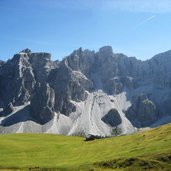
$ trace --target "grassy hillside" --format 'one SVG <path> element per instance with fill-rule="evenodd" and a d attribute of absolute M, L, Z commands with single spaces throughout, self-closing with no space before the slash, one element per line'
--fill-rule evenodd
<path fill-rule="evenodd" d="M 86 142 L 84 138 L 78 137 L 73 137 L 57 135 L 41 134 L 22 134 L 0 135 L 0 168 L 3 170 L 17 169 L 18 170 L 65 170 L 110 170 L 114 169 L 119 170 L 156 170 L 171 170 L 171 124 L 169 124 L 164 126 L 153 129 L 144 132 L 138 133 L 132 135 L 109 138 Z"/>

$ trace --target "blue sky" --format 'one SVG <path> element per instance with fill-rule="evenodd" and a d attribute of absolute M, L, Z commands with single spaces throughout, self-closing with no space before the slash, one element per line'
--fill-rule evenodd
<path fill-rule="evenodd" d="M 52 53 L 52 60 L 59 59 L 70 54 L 75 49 L 82 47 L 85 49 L 96 50 L 105 45 L 111 45 L 115 53 L 123 53 L 129 56 L 136 56 L 137 58 L 142 60 L 151 58 L 155 54 L 171 49 L 171 0 L 90 0 L 0 0 L 0 59 L 5 60 L 12 57 L 14 53 L 18 52 L 25 48 L 29 48 L 34 52 L 44 51 Z"/>

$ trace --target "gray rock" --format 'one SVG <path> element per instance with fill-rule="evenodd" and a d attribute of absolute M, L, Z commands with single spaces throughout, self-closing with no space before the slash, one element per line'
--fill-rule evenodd
<path fill-rule="evenodd" d="M 55 98 L 55 94 L 54 90 L 50 87 L 48 83 L 42 83 L 41 85 L 36 88 L 35 93 L 32 98 L 31 101 L 30 108 L 31 116 L 39 123 L 44 124 L 51 120 L 54 116 L 54 112 Z"/>
<path fill-rule="evenodd" d="M 104 58 L 112 57 L 113 55 L 113 50 L 111 46 L 105 46 L 100 48 L 98 53 L 99 57 Z"/>
<path fill-rule="evenodd" d="M 89 134 L 85 137 L 85 141 L 90 141 L 95 140 L 95 136 L 91 134 Z"/>
<path fill-rule="evenodd" d="M 75 111 L 75 106 L 69 101 L 72 100 L 77 101 L 77 102 L 85 100 L 87 96 L 87 93 L 85 92 L 84 85 L 79 84 L 82 82 L 87 82 L 83 79 L 85 78 L 78 77 L 78 75 L 72 71 L 72 69 L 68 66 L 67 61 L 63 61 L 57 69 L 52 72 L 49 78 L 49 82 L 51 86 L 55 91 L 56 99 L 55 106 L 55 110 L 60 112 L 68 116 L 71 112 Z"/>
<path fill-rule="evenodd" d="M 138 60 L 134 57 L 127 57 L 126 55 L 113 52 L 112 47 L 108 46 L 104 46 L 96 52 L 79 48 L 61 61 L 51 61 L 51 55 L 48 53 L 33 53 L 28 49 L 23 50 L 17 54 L 11 59 L 6 62 L 0 61 L 0 108 L 6 108 L 10 102 L 15 106 L 20 106 L 30 101 L 31 103 L 30 109 L 32 117 L 32 119 L 42 124 L 46 123 L 53 118 L 55 112 L 61 113 L 67 116 L 76 111 L 77 108 L 74 102 L 78 103 L 87 99 L 87 94 L 100 89 L 109 95 L 116 95 L 124 91 L 127 92 L 127 99 L 132 102 L 132 105 L 128 111 L 124 111 L 126 115 L 133 125 L 139 127 L 149 126 L 161 118 L 171 113 L 171 109 L 170 105 L 171 101 L 171 51 L 159 54 L 153 57 L 152 59 L 144 61 Z M 110 112 L 101 120 L 113 127 L 117 126 L 122 121 L 118 114 L 111 114 Z M 131 99 L 133 95 L 135 98 Z"/>
<path fill-rule="evenodd" d="M 155 56 L 151 59 L 145 62 L 145 66 L 147 71 L 145 77 L 146 75 L 146 79 L 150 79 L 155 84 L 157 84 L 167 88 L 171 88 L 171 56 L 171 50 L 157 55 Z"/>
<path fill-rule="evenodd" d="M 0 97 L 0 108 L 4 108 L 4 103 L 2 99 Z"/>
<path fill-rule="evenodd" d="M 93 66 L 95 53 L 94 51 L 86 50 L 83 51 L 82 48 L 78 48 L 80 49 L 75 50 L 71 55 L 64 59 L 67 61 L 67 65 L 73 70 L 76 71 L 80 71 L 85 75 L 86 75 L 88 78 L 91 73 L 91 70 Z"/>
<path fill-rule="evenodd" d="M 103 118 L 102 116 L 102 121 L 111 126 L 111 127 L 115 127 L 119 125 L 119 123 L 120 125 L 122 121 L 120 115 L 116 109 L 111 109 Z"/>
<path fill-rule="evenodd" d="M 1 98 L 5 104 L 6 105 L 12 102 L 16 105 L 20 105 L 26 102 L 29 98 L 28 96 L 33 92 L 36 81 L 35 80 L 31 64 L 28 61 L 28 55 L 26 54 L 16 54 L 12 59 L 7 61 L 5 64 L 0 67 L 0 92 Z"/>
<path fill-rule="evenodd" d="M 88 134 L 87 136 L 86 134 L 85 141 L 91 141 L 97 139 L 99 139 L 104 138 L 98 135 L 96 135 Z"/>
<path fill-rule="evenodd" d="M 8 115 L 14 111 L 14 107 L 12 103 L 10 103 L 4 108 L 3 112 L 3 116 L 7 116 Z"/>
<path fill-rule="evenodd" d="M 1 60 L 0 61 L 0 66 L 4 64 L 5 62 Z"/>
<path fill-rule="evenodd" d="M 54 66 L 53 63 L 50 58 L 51 58 L 51 54 L 47 53 L 31 53 L 29 57 L 29 62 L 32 66 L 34 75 L 35 75 L 35 79 L 39 82 L 45 82 L 47 79 L 49 75 L 51 70 L 52 70 Z"/>
<path fill-rule="evenodd" d="M 21 53 L 25 53 L 29 54 L 32 53 L 30 49 L 26 48 L 27 49 L 23 49 L 23 50 L 19 52 Z"/>
<path fill-rule="evenodd" d="M 148 99 L 146 95 L 141 94 L 141 95 L 135 97 L 133 104 L 128 110 L 126 113 L 126 115 L 133 125 L 137 127 L 144 127 L 149 126 L 155 122 L 158 118 L 158 113 L 157 109 L 155 105 L 152 101 Z"/>

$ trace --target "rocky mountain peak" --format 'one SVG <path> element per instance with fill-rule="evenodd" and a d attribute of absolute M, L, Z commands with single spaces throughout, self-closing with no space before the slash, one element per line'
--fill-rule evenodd
<path fill-rule="evenodd" d="M 27 54 L 32 53 L 30 49 L 26 48 L 27 49 L 23 49 L 23 50 L 19 52 L 22 53 L 29 53 Z"/>
<path fill-rule="evenodd" d="M 135 132 L 137 128 L 150 127 L 168 122 L 168 117 L 171 121 L 171 63 L 171 51 L 157 55 L 151 59 L 146 61 L 142 61 L 132 57 L 128 57 L 124 54 L 114 53 L 111 46 L 104 46 L 96 52 L 79 48 L 61 61 L 52 62 L 50 53 L 43 52 L 33 53 L 28 49 L 24 49 L 2 65 L 0 63 L 0 132 L 20 131 L 45 132 L 57 133 L 71 135 L 83 135 L 91 133 L 106 136 L 114 135 L 114 131 L 124 134 Z"/>
<path fill-rule="evenodd" d="M 75 56 L 78 55 L 76 56 L 81 56 L 81 55 L 83 51 L 81 46 L 80 49 L 79 47 L 76 51 L 75 49 L 71 55 Z"/>
<path fill-rule="evenodd" d="M 30 55 L 28 60 L 29 62 L 32 66 L 35 77 L 39 82 L 41 82 L 45 81 L 48 77 L 48 76 L 50 73 L 50 72 L 54 67 L 54 65 L 52 61 L 51 60 L 51 55 L 50 53 L 40 52 L 42 53 L 38 52 L 40 53 L 31 53 L 31 55 Z"/>
<path fill-rule="evenodd" d="M 0 61 L 0 66 L 4 64 L 5 62 L 1 60 Z"/>
<path fill-rule="evenodd" d="M 164 60 L 168 59 L 166 60 L 171 60 L 171 50 L 168 50 L 168 51 L 160 53 L 154 56 L 152 59 L 157 59 Z"/>
<path fill-rule="evenodd" d="M 109 57 L 113 56 L 113 50 L 111 46 L 104 46 L 99 49 L 99 54 L 104 57 Z"/>

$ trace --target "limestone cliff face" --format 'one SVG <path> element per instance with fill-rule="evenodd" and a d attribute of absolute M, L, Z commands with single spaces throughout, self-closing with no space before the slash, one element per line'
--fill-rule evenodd
<path fill-rule="evenodd" d="M 162 118 L 171 116 L 171 51 L 159 54 L 148 60 L 144 61 L 138 60 L 134 57 L 128 57 L 123 54 L 114 53 L 112 47 L 108 46 L 103 46 L 98 52 L 87 50 L 80 48 L 75 51 L 61 61 L 51 61 L 51 55 L 45 52 L 33 53 L 29 49 L 25 49 L 17 54 L 11 59 L 6 62 L 0 61 L 0 116 L 10 116 L 11 113 L 15 113 L 17 106 L 29 104 L 27 107 L 30 117 L 27 117 L 34 122 L 45 125 L 46 123 L 50 122 L 57 116 L 59 122 L 64 123 L 58 118 L 62 117 L 66 122 L 72 124 L 71 128 L 67 127 L 68 134 L 72 134 L 76 128 L 82 132 L 87 132 L 83 130 L 90 130 L 90 126 L 80 126 L 77 121 L 84 117 L 83 112 L 84 107 L 90 115 L 88 121 L 92 123 L 91 116 L 96 118 L 94 122 L 99 122 L 92 128 L 100 131 L 98 132 L 104 132 L 103 129 L 110 131 L 114 127 L 120 127 L 125 130 L 121 125 L 128 124 L 138 128 L 149 126 L 161 120 Z M 114 114 L 110 112 L 114 108 L 118 109 Z M 124 103 L 129 104 L 131 104 L 124 108 Z M 95 94 L 99 91 L 103 93 L 98 93 L 95 98 Z M 91 99 L 90 105 L 87 99 Z M 121 96 L 125 93 L 124 97 Z"/>
<path fill-rule="evenodd" d="M 80 72 L 85 75 L 87 79 L 91 81 L 91 86 L 84 87 L 87 91 L 92 92 L 100 89 L 110 95 L 116 95 L 125 91 L 127 92 L 127 98 L 132 102 L 132 106 L 129 111 L 134 107 L 134 114 L 138 121 L 135 125 L 141 127 L 148 126 L 156 121 L 161 117 L 166 114 L 170 114 L 171 112 L 169 107 L 170 101 L 170 95 L 171 65 L 171 53 L 170 51 L 156 55 L 152 59 L 145 61 L 138 60 L 134 57 L 128 57 L 122 54 L 115 54 L 110 46 L 106 46 L 99 49 L 99 52 L 92 51 L 79 49 L 74 51 L 72 54 L 65 59 L 67 62 L 68 67 L 72 69 L 72 71 Z M 135 96 L 139 97 L 144 95 L 149 103 L 144 103 L 142 101 L 140 107 L 135 100 Z M 165 93 L 167 95 L 163 98 L 160 96 L 164 96 Z"/>
<path fill-rule="evenodd" d="M 42 83 L 36 87 L 35 92 L 32 97 L 30 107 L 31 116 L 36 119 L 39 123 L 43 124 L 47 122 L 53 118 L 54 116 L 55 97 L 55 94 L 54 90 L 50 87 L 48 83 Z"/>
<path fill-rule="evenodd" d="M 55 108 L 57 112 L 60 112 L 68 116 L 71 112 L 75 110 L 75 106 L 70 102 L 70 100 L 79 101 L 83 101 L 86 99 L 86 95 L 87 96 L 83 85 L 79 84 L 82 82 L 85 82 L 85 85 L 89 83 L 87 83 L 88 81 L 84 76 L 82 77 L 76 76 L 78 75 L 74 72 L 72 70 L 70 67 L 68 67 L 67 61 L 62 61 L 64 62 L 61 62 L 59 67 L 52 72 L 48 80 L 52 88 L 55 90 L 56 98 Z"/>
<path fill-rule="evenodd" d="M 10 60 L 9 60 L 0 67 L 0 96 L 3 102 L 4 106 L 8 105 L 10 102 L 14 104 L 15 105 L 21 105 L 29 100 L 30 94 L 32 94 L 36 82 L 35 79 L 32 66 L 31 65 L 28 61 L 28 54 L 26 53 L 21 53 L 14 55 L 14 57 Z"/>
<path fill-rule="evenodd" d="M 126 111 L 126 115 L 129 120 L 130 120 L 133 125 L 140 128 L 143 127 L 148 126 L 156 121 L 157 121 L 158 117 L 158 112 L 156 106 L 152 101 L 148 99 L 146 95 L 140 94 L 133 98 L 133 103 L 131 107 Z"/>
<path fill-rule="evenodd" d="M 0 60 L 0 66 L 4 64 L 4 61 Z"/>

